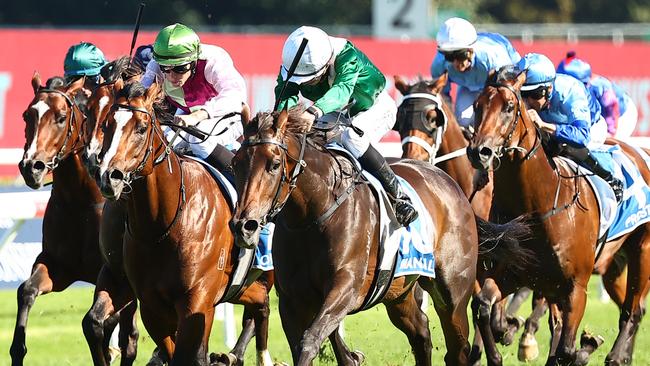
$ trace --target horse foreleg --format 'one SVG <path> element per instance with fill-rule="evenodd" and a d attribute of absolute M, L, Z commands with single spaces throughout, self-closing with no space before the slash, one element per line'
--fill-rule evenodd
<path fill-rule="evenodd" d="M 178 329 L 176 337 L 176 345 L 170 366 L 176 366 L 185 365 L 208 366 L 208 342 L 214 318 L 214 308 L 211 301 L 205 301 L 209 296 L 204 299 L 202 294 L 199 296 L 190 296 L 189 298 L 179 302 L 176 306 L 176 310 L 178 315 Z"/>
<path fill-rule="evenodd" d="M 562 330 L 556 354 L 556 360 L 559 365 L 585 365 L 588 361 L 588 354 L 582 353 L 577 356 L 575 345 L 577 331 L 585 311 L 587 294 L 586 293 L 586 287 L 588 282 L 589 276 L 581 280 L 576 278 L 572 289 L 568 297 L 562 301 L 560 309 L 562 313 Z"/>
<path fill-rule="evenodd" d="M 424 312 L 420 308 L 419 303 L 415 298 L 413 288 L 406 295 L 402 301 L 386 303 L 386 309 L 392 323 L 406 335 L 408 339 L 415 357 L 415 365 L 431 365 L 431 356 L 432 346 L 428 318 Z M 434 303 L 437 311 L 439 305 Z M 445 355 L 446 360 L 450 355 Z"/>
<path fill-rule="evenodd" d="M 625 300 L 621 309 L 619 319 L 619 333 L 612 349 L 606 358 L 606 363 L 612 365 L 632 364 L 632 360 L 634 343 L 637 331 L 644 312 L 643 306 L 644 296 L 647 292 L 648 288 L 648 278 L 650 278 L 650 232 L 644 228 L 640 228 L 636 230 L 644 230 L 640 233 L 636 233 L 625 243 L 628 260 L 628 272 L 627 285 L 625 295 Z M 644 227 L 650 227 L 647 223 Z"/>
<path fill-rule="evenodd" d="M 345 343 L 340 333 L 340 328 L 339 326 L 329 337 L 338 365 L 349 366 L 358 366 L 362 364 L 365 359 L 365 355 L 360 351 L 356 350 L 353 352 L 351 352 Z"/>
<path fill-rule="evenodd" d="M 99 273 L 95 289 L 94 300 L 93 304 L 82 320 L 82 324 L 83 332 L 90 350 L 94 365 L 106 365 L 110 364 L 110 357 L 108 351 L 108 343 L 111 333 L 120 317 L 111 320 L 119 311 L 134 299 L 126 279 L 121 280 L 116 278 L 107 266 L 103 266 Z M 126 350 L 123 351 L 121 364 L 128 365 L 132 364 L 135 357 L 135 353 L 130 359 L 130 364 Z M 128 331 L 130 326 L 126 325 Z M 125 331 L 121 329 L 120 332 Z"/>
<path fill-rule="evenodd" d="M 137 355 L 137 344 L 139 336 L 137 325 L 137 318 L 136 314 L 137 310 L 137 301 L 133 300 L 122 310 L 120 311 L 119 318 L 119 323 L 120 327 L 119 332 L 119 344 L 121 352 L 121 359 L 120 366 L 129 366 L 133 364 Z"/>
<path fill-rule="evenodd" d="M 519 344 L 518 355 L 518 359 L 523 362 L 528 362 L 536 359 L 539 355 L 539 350 L 537 341 L 535 335 L 539 329 L 539 321 L 548 309 L 548 305 L 542 294 L 538 291 L 534 291 L 532 301 L 532 313 L 526 320 L 524 329 Z M 558 333 L 557 341 L 559 341 L 559 333 Z"/>
<path fill-rule="evenodd" d="M 29 313 L 34 303 L 37 296 L 48 293 L 54 290 L 61 291 L 70 285 L 74 281 L 63 273 L 59 273 L 55 278 L 54 271 L 50 271 L 51 267 L 51 263 L 46 263 L 40 254 L 33 266 L 31 276 L 24 282 L 19 287 L 17 291 L 17 312 L 16 321 L 12 343 L 10 347 L 10 353 L 13 366 L 22 365 L 27 351 L 25 340 L 26 336 L 26 329 Z"/>
<path fill-rule="evenodd" d="M 475 298 L 476 303 L 472 307 L 475 312 L 474 316 L 478 321 L 479 327 L 484 344 L 488 365 L 502 365 L 502 357 L 497 348 L 495 340 L 490 322 L 491 310 L 492 305 L 498 301 L 501 300 L 502 296 L 500 291 L 492 279 L 486 279 L 480 291 Z"/>
<path fill-rule="evenodd" d="M 164 306 L 162 300 L 154 299 L 153 303 L 157 306 L 151 310 L 144 301 L 140 303 L 140 312 L 143 324 L 154 342 L 156 343 L 157 348 L 152 355 L 152 360 L 157 359 L 162 364 L 169 362 L 174 354 L 175 348 L 176 319 L 173 312 L 166 309 L 161 311 L 160 307 Z"/>
<path fill-rule="evenodd" d="M 472 318 L 474 326 L 474 339 L 471 350 L 469 358 L 469 364 L 475 366 L 480 366 L 480 361 L 484 346 L 480 331 L 479 323 L 478 318 L 478 314 L 480 303 L 477 297 L 476 293 L 472 298 L 471 302 Z"/>
<path fill-rule="evenodd" d="M 532 290 L 526 287 L 523 287 L 516 291 L 509 302 L 505 312 L 506 312 L 505 316 L 507 325 L 507 329 L 501 341 L 502 344 L 507 346 L 513 343 L 514 336 L 524 323 L 524 319 L 517 315 L 518 310 L 524 302 L 531 294 Z"/>

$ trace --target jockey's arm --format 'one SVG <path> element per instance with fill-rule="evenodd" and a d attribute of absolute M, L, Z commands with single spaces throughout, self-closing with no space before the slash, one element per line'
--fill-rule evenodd
<path fill-rule="evenodd" d="M 613 89 L 609 89 L 604 91 L 603 95 L 601 96 L 600 100 L 602 107 L 602 114 L 606 121 L 608 126 L 608 132 L 613 135 L 616 131 L 618 124 L 618 119 L 620 115 L 619 103 L 616 95 Z"/>
<path fill-rule="evenodd" d="M 433 80 L 437 80 L 441 75 L 447 71 L 445 64 L 444 56 L 438 52 L 434 58 L 432 62 L 431 68 L 431 76 Z M 451 81 L 449 80 L 442 90 L 442 92 L 446 99 L 450 104 L 451 100 Z"/>
<path fill-rule="evenodd" d="M 241 112 L 243 104 L 247 103 L 247 97 L 246 84 L 244 79 L 234 66 L 232 59 L 224 49 L 214 47 L 214 54 L 210 54 L 207 60 L 205 68 L 205 78 L 214 88 L 218 94 L 207 100 L 201 109 L 206 114 L 199 114 L 199 117 L 212 118 L 216 118 L 232 112 Z"/>
<path fill-rule="evenodd" d="M 336 76 L 330 89 L 319 99 L 315 101 L 313 107 L 318 109 L 321 113 L 321 115 L 342 109 L 349 103 L 359 76 L 361 69 L 361 64 L 355 59 L 353 60 L 337 60 L 335 66 Z"/>
<path fill-rule="evenodd" d="M 282 73 L 279 73 L 277 79 L 276 86 L 274 90 L 275 98 L 277 100 L 281 98 L 277 110 L 281 110 L 285 108 L 289 109 L 298 104 L 299 100 L 299 88 L 298 84 L 292 82 L 288 82 L 282 96 L 280 96 L 280 92 L 282 91 L 285 81 L 282 77 Z"/>

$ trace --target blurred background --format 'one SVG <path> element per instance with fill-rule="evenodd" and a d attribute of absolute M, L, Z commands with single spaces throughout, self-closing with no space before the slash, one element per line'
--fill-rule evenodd
<path fill-rule="evenodd" d="M 227 49 L 248 84 L 249 101 L 254 111 L 269 109 L 273 102 L 272 92 L 279 67 L 282 45 L 287 34 L 301 24 L 317 25 L 332 35 L 348 37 L 375 62 L 388 77 L 392 96 L 399 99 L 392 87 L 392 75 L 402 75 L 409 78 L 426 77 L 436 49 L 435 36 L 439 25 L 450 16 L 461 16 L 473 22 L 478 30 L 499 32 L 509 37 L 521 55 L 531 51 L 544 53 L 557 63 L 571 50 L 591 64 L 595 73 L 604 75 L 621 85 L 636 102 L 639 112 L 639 120 L 634 135 L 638 137 L 650 136 L 650 68 L 646 65 L 650 54 L 650 0 L 508 0 L 448 0 L 442 1 L 420 0 L 253 0 L 223 1 L 175 0 L 171 1 L 147 0 L 137 45 L 151 43 L 159 29 L 171 23 L 181 22 L 197 30 L 203 43 L 215 44 Z M 126 0 L 84 1 L 9 1 L 0 6 L 0 180 L 3 192 L 27 191 L 15 165 L 23 155 L 24 125 L 21 114 L 34 95 L 29 81 L 36 70 L 45 78 L 62 74 L 64 57 L 68 47 L 81 41 L 92 42 L 101 48 L 109 60 L 128 53 L 139 2 Z M 0 239 L 0 286 L 14 288 L 28 275 L 34 257 L 40 250 L 40 217 L 47 201 L 47 188 L 37 194 L 14 195 L 0 194 L 0 225 L 3 235 Z M 399 144 L 394 135 L 387 135 L 381 144 L 387 155 L 399 154 Z"/>

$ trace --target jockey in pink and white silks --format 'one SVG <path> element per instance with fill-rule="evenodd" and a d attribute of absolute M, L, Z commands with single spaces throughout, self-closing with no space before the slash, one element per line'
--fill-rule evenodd
<path fill-rule="evenodd" d="M 608 79 L 600 75 L 592 75 L 592 70 L 590 64 L 576 57 L 574 52 L 568 52 L 566 58 L 560 62 L 557 68 L 557 72 L 570 75 L 584 83 L 587 88 L 596 99 L 601 106 L 601 112 L 606 121 L 609 135 L 619 139 L 623 139 L 631 136 L 636 126 L 638 119 L 638 112 L 635 104 L 628 94 L 623 91 L 620 87 Z"/>
<path fill-rule="evenodd" d="M 379 180 L 388 194 L 395 211 L 397 219 L 405 227 L 419 216 L 409 198 L 403 191 L 394 173 L 384 158 L 373 145 L 379 142 L 382 136 L 392 128 L 396 121 L 397 108 L 395 102 L 386 92 L 386 78 L 367 57 L 347 39 L 328 36 L 323 30 L 314 27 L 302 26 L 289 35 L 283 47 L 282 62 L 275 92 L 279 110 L 297 104 L 300 95 L 313 102 L 302 116 L 312 122 L 326 114 L 338 111 L 354 101 L 349 109 L 352 125 L 364 133 L 359 135 L 352 127 L 344 127 L 340 139 L 341 144 L 361 163 L 362 167 Z M 287 73 L 301 43 L 306 38 L 308 42 L 304 51 L 299 60 L 294 74 L 286 81 Z M 279 95 L 285 83 L 287 84 L 284 94 Z"/>
<path fill-rule="evenodd" d="M 434 80 L 447 71 L 449 81 L 458 85 L 455 106 L 455 114 L 460 125 L 465 128 L 474 125 L 474 113 L 473 104 L 479 94 L 483 89 L 489 73 L 506 65 L 516 64 L 521 58 L 507 38 L 497 33 L 477 33 L 473 25 L 467 20 L 455 17 L 446 20 L 441 27 L 436 36 L 437 47 L 438 51 L 431 65 L 431 74 Z M 443 91 L 449 96 L 450 85 L 448 84 Z"/>
<path fill-rule="evenodd" d="M 246 102 L 246 84 L 241 74 L 237 71 L 229 54 L 222 48 L 212 45 L 201 44 L 199 38 L 192 29 L 177 23 L 166 27 L 158 34 L 153 46 L 153 59 L 149 63 L 142 81 L 143 85 L 148 88 L 155 80 L 162 81 L 162 86 L 167 102 L 176 108 L 175 123 L 198 128 L 209 136 L 205 141 L 183 132 L 172 142 L 175 148 L 180 144 L 187 145 L 194 155 L 222 171 L 229 166 L 233 155 L 231 151 L 239 148 L 238 138 L 243 134 L 243 128 L 240 114 Z M 167 128 L 165 133 L 169 140 L 175 133 L 171 128 Z"/>

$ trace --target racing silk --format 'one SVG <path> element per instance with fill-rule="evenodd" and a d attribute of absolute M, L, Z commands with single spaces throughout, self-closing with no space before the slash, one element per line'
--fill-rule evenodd
<path fill-rule="evenodd" d="M 590 131 L 591 126 L 601 118 L 600 106 L 587 90 L 581 82 L 571 76 L 563 74 L 557 74 L 553 85 L 553 89 L 547 106 L 539 112 L 540 117 L 545 121 L 556 125 L 556 130 L 553 134 L 559 141 L 581 147 L 586 147 L 591 140 Z"/>
<path fill-rule="evenodd" d="M 607 123 L 608 127 L 608 132 L 613 135 L 616 131 L 616 128 L 618 123 L 618 119 L 621 115 L 619 103 L 611 81 L 601 76 L 593 76 L 587 86 L 593 97 L 597 100 L 601 107 L 601 112 Z"/>
<path fill-rule="evenodd" d="M 435 56 L 431 66 L 431 74 L 433 79 L 436 79 L 446 71 L 450 81 L 473 92 L 479 92 L 484 86 L 490 71 L 497 70 L 501 67 L 507 65 L 515 64 L 520 60 L 521 56 L 517 53 L 509 40 L 500 34 L 494 33 L 481 32 L 472 48 L 474 52 L 471 61 L 471 67 L 463 73 L 456 70 L 451 62 L 446 61 L 443 54 L 439 52 Z M 444 90 L 445 94 L 449 94 L 450 87 L 448 83 Z"/>
<path fill-rule="evenodd" d="M 354 98 L 355 104 L 350 107 L 350 115 L 354 116 L 363 111 L 370 109 L 374 104 L 379 94 L 384 90 L 386 83 L 385 77 L 367 57 L 350 42 L 344 38 L 329 37 L 335 54 L 334 65 L 329 67 L 327 71 L 328 75 L 315 85 L 299 84 L 289 82 L 278 106 L 278 110 L 284 109 L 286 105 L 290 108 L 298 103 L 300 94 L 305 98 L 315 102 L 314 106 L 324 114 L 339 110 L 348 104 Z M 275 99 L 279 99 L 284 82 L 281 73 L 277 78 L 277 84 L 275 88 Z"/>
<path fill-rule="evenodd" d="M 188 79 L 182 87 L 175 87 L 164 78 L 157 61 L 153 60 L 148 64 L 142 83 L 145 87 L 149 87 L 156 79 L 163 80 L 163 89 L 167 101 L 177 108 L 177 113 L 183 113 L 187 114 L 199 110 L 205 110 L 211 118 L 216 118 L 231 112 L 241 112 L 243 103 L 246 103 L 246 84 L 241 74 L 237 71 L 229 54 L 222 48 L 215 46 L 201 44 L 201 51 L 194 74 Z"/>

